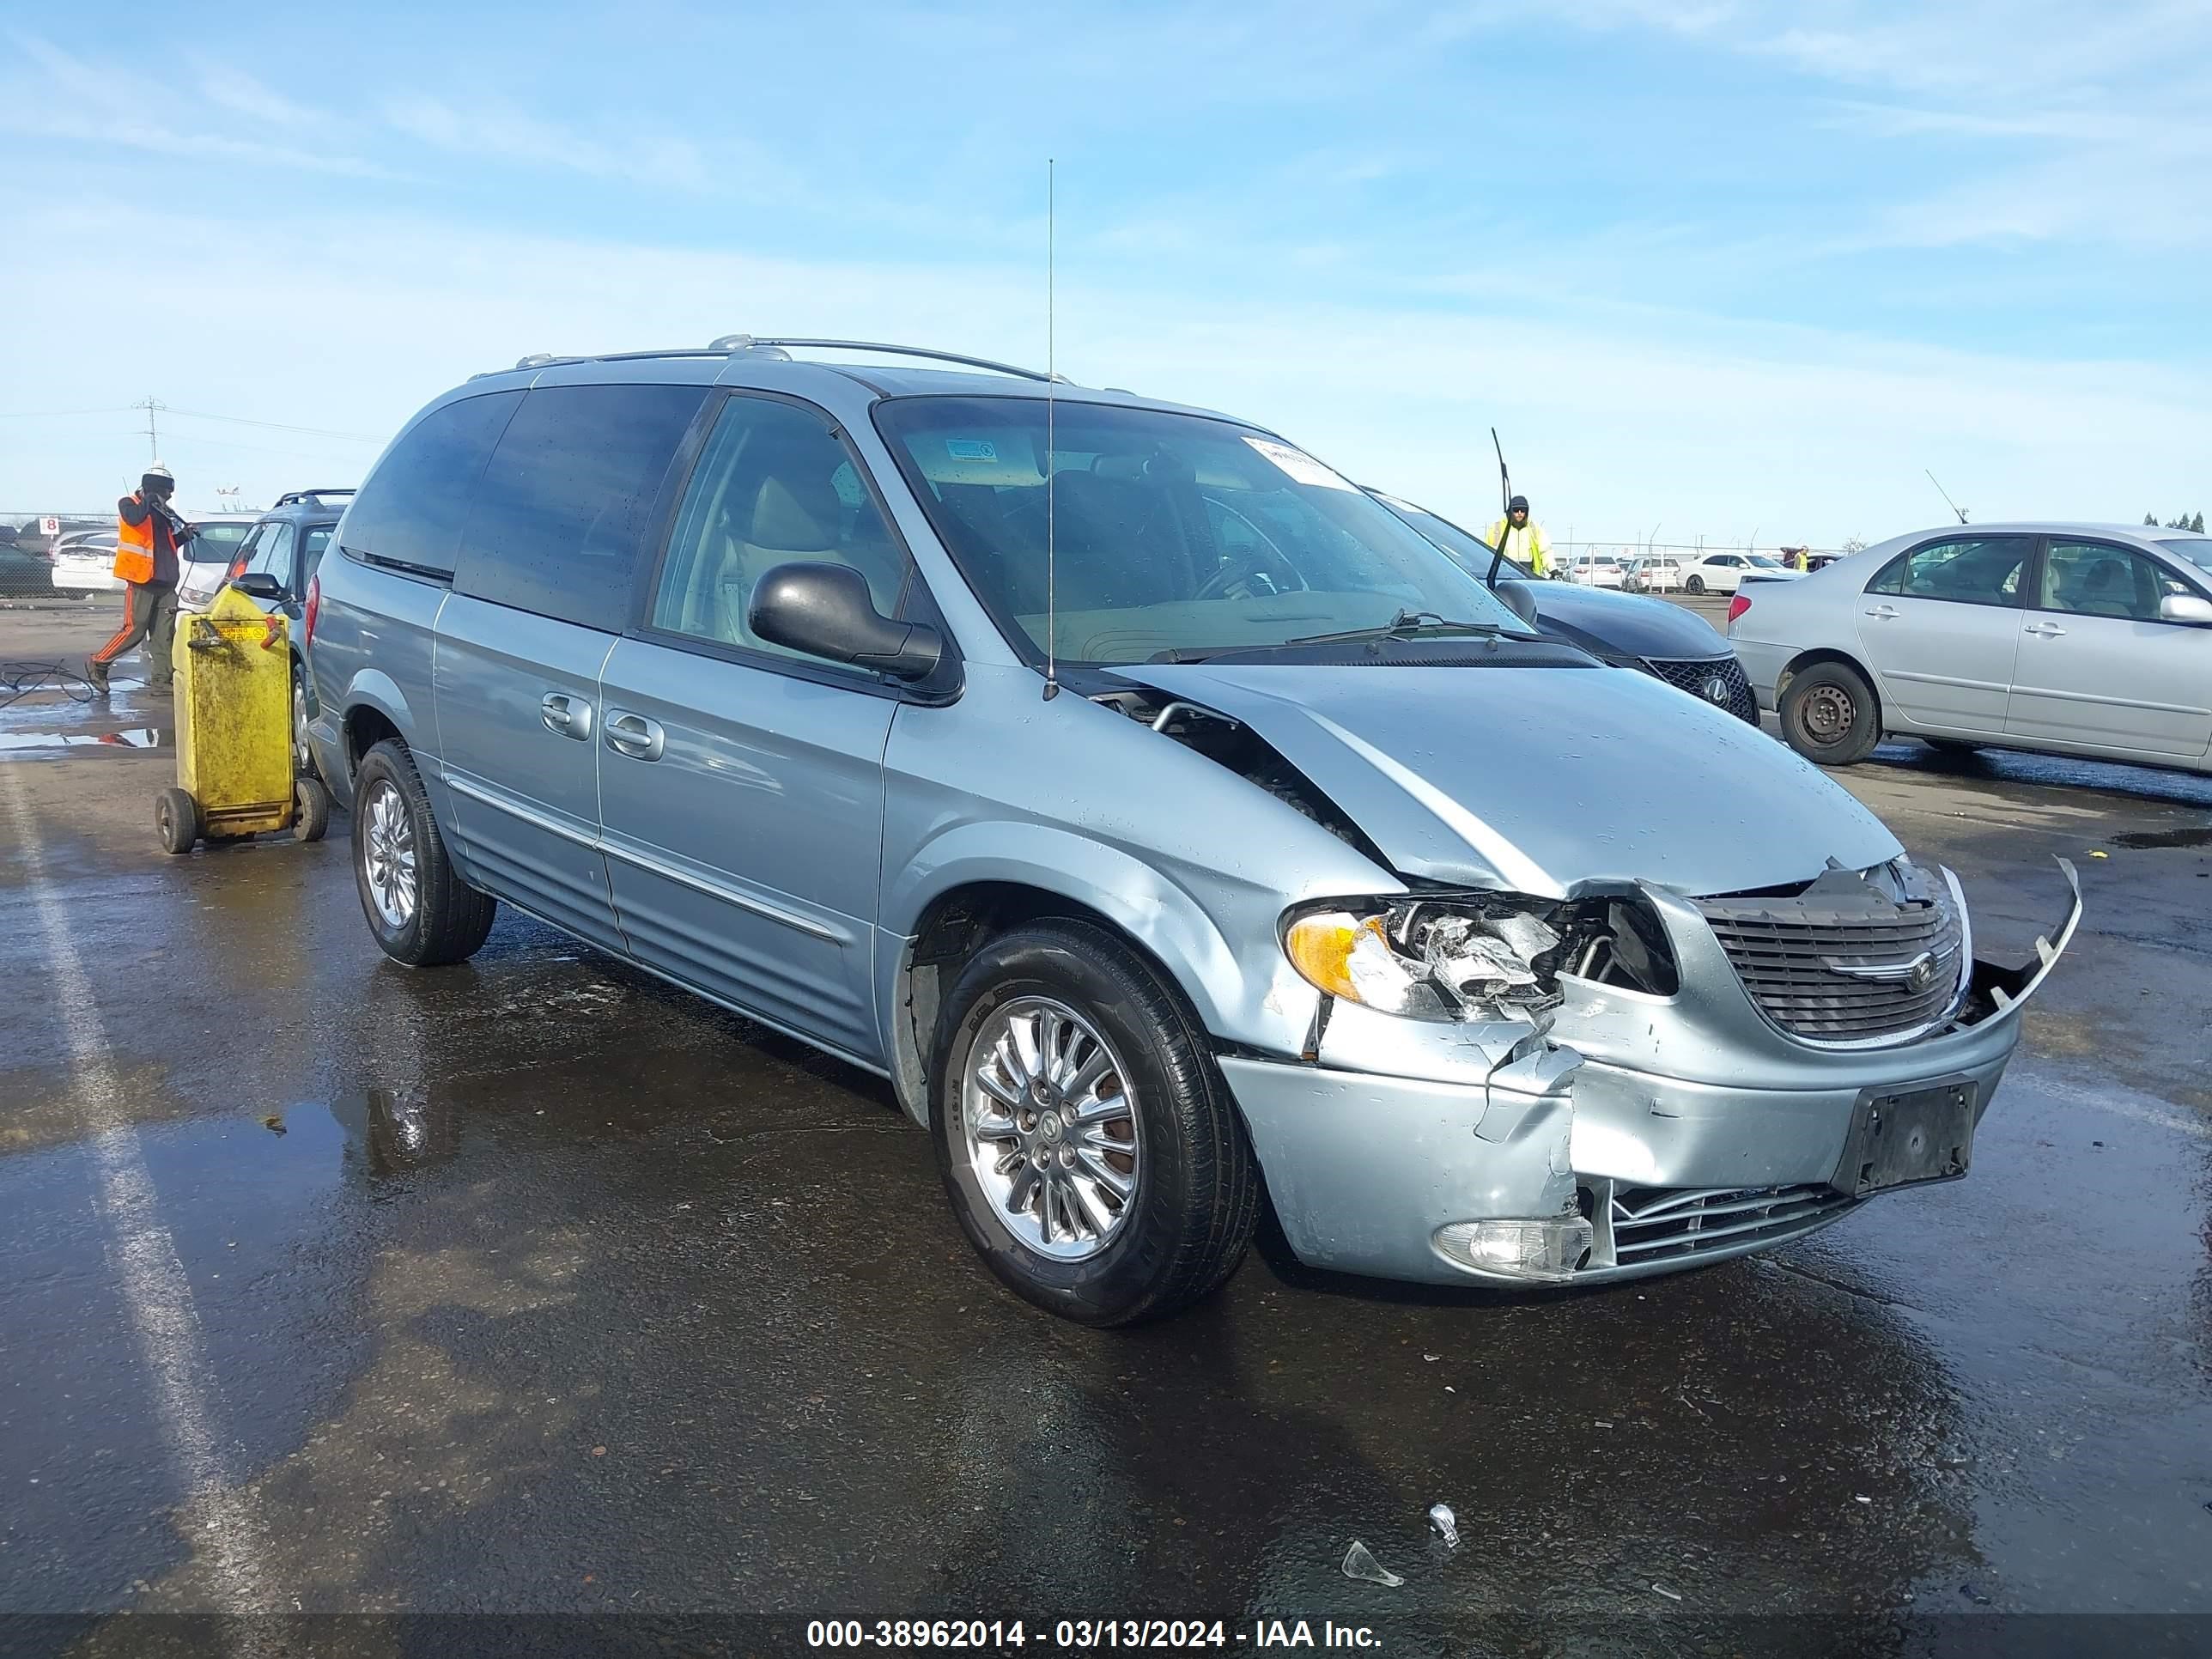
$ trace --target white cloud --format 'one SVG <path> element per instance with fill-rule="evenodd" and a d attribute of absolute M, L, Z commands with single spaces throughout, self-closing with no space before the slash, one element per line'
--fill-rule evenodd
<path fill-rule="evenodd" d="M 96 147 L 114 146 L 163 155 L 225 160 L 246 164 L 368 178 L 390 176 L 383 167 L 356 156 L 244 137 L 210 129 L 213 124 L 172 125 L 148 112 L 161 106 L 155 101 L 118 99 L 116 86 L 137 76 L 136 67 L 120 70 L 88 64 L 38 37 L 15 33 L 11 37 L 33 71 L 0 83 L 0 129 L 37 139 Z"/>
<path fill-rule="evenodd" d="M 596 178 L 623 179 L 666 188 L 698 191 L 709 185 L 712 177 L 697 148 L 688 141 L 666 135 L 607 142 L 501 105 L 473 103 L 465 110 L 430 97 L 412 96 L 387 102 L 384 116 L 393 128 L 423 144 L 478 160 L 495 160 L 571 170 Z"/>
<path fill-rule="evenodd" d="M 1352 475 L 1472 519 L 1492 507 L 1486 427 L 1500 426 L 1519 481 L 1557 533 L 1626 539 L 1660 521 L 1670 536 L 1835 541 L 1909 529 L 1939 517 L 1920 469 L 1930 465 L 1979 516 L 2130 517 L 2188 487 L 2212 442 L 2212 386 L 2151 364 L 2037 362 L 1825 332 L 1651 315 L 1532 323 L 1462 303 L 1417 313 L 1373 306 L 1261 303 L 1155 283 L 1092 285 L 1061 274 L 1059 362 L 1075 377 L 1223 409 L 1279 428 Z M 99 254 L 131 221 L 126 209 L 82 206 L 32 214 L 25 229 L 60 256 L 0 271 L 0 307 L 48 319 L 18 364 L 21 384 L 64 386 L 83 408 L 155 394 L 185 406 L 342 430 L 388 431 L 446 386 L 534 350 L 592 351 L 693 342 L 735 331 L 902 338 L 1020 362 L 1042 357 L 1042 284 L 1019 269 L 788 260 L 485 233 L 422 221 L 355 217 L 337 227 L 328 258 L 273 268 L 232 238 L 187 232 L 161 298 L 166 326 L 147 340 L 143 283 Z M 118 422 L 113 435 L 36 433 L 0 456 L 0 498 L 100 497 L 140 453 Z M 265 494 L 372 452 L 252 432 L 243 437 L 284 454 L 218 457 Z"/>
<path fill-rule="evenodd" d="M 199 55 L 196 58 L 200 91 L 211 103 L 228 112 L 271 126 L 287 129 L 307 128 L 325 118 L 243 71 Z"/>

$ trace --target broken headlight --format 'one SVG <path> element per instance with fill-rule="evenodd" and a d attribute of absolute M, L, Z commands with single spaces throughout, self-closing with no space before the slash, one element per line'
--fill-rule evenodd
<path fill-rule="evenodd" d="M 1346 902 L 1293 912 L 1285 920 L 1283 948 L 1302 976 L 1322 992 L 1388 1013 L 1436 1020 L 1532 1019 L 1559 1001 L 1559 976 L 1562 972 L 1666 996 L 1677 990 L 1673 963 L 1656 920 L 1639 902 L 1617 898 L 1564 902 L 1508 894 L 1471 893 Z"/>
<path fill-rule="evenodd" d="M 1556 1000 L 1555 958 L 1563 938 L 1540 914 L 1558 906 L 1528 900 L 1525 908 L 1487 902 L 1480 908 L 1439 901 L 1407 899 L 1295 914 L 1285 929 L 1285 950 L 1302 976 L 1323 992 L 1389 1013 L 1429 1019 L 1498 1018 L 1528 1014 Z"/>

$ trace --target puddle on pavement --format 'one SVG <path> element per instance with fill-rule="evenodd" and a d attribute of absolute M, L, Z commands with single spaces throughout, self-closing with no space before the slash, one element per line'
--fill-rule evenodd
<path fill-rule="evenodd" d="M 76 747 L 111 747 L 137 749 L 170 748 L 175 744 L 173 729 L 154 727 L 98 732 L 0 732 L 0 752 L 47 750 Z"/>
<path fill-rule="evenodd" d="M 2135 849 L 2152 849 L 2195 848 L 2212 845 L 2212 825 L 2169 830 L 2122 833 L 2110 838 L 2112 845 Z"/>
<path fill-rule="evenodd" d="M 1902 771 L 1938 777 L 1956 784 L 2016 784 L 2088 789 L 2180 805 L 2212 807 L 2212 776 L 2192 772 L 1989 748 L 1960 755 L 1937 750 L 1914 740 L 1892 738 L 1879 745 L 1871 757 Z"/>

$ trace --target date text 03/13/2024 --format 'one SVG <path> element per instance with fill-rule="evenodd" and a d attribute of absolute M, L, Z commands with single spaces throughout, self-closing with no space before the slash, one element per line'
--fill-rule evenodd
<path fill-rule="evenodd" d="M 939 1619 L 881 1620 L 817 1620 L 808 1623 L 806 1638 L 809 1648 L 965 1649 L 973 1651 L 1019 1651 L 1030 1645 L 1073 1650 L 1248 1647 L 1256 1649 L 1328 1648 L 1372 1650 L 1382 1644 L 1371 1627 L 1296 1619 L 1255 1620 L 1248 1630 L 1216 1620 L 1062 1620 L 1053 1621 Z"/>

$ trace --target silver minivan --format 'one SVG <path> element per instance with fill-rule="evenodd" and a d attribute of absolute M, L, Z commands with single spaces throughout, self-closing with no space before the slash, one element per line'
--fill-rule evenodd
<path fill-rule="evenodd" d="M 354 864 L 368 924 L 389 957 L 426 968 L 473 953 L 502 902 L 887 1079 L 930 1137 L 960 1224 L 1000 1279 L 1050 1311 L 1101 1326 L 1162 1314 L 1206 1293 L 1236 1268 L 1265 1204 L 1304 1261 L 1358 1273 L 1492 1287 L 1607 1282 L 1699 1265 L 1794 1239 L 1895 1187 L 1957 1177 L 2019 1034 L 2021 1002 L 2071 936 L 2080 902 L 2025 969 L 1977 962 L 1956 879 L 1912 863 L 1883 825 L 1806 762 L 1728 714 L 1545 639 L 1398 517 L 1278 434 L 1230 417 L 921 349 L 731 337 L 706 350 L 529 360 L 438 398 L 398 435 L 347 510 L 306 605 L 320 770 L 353 808 Z"/>

